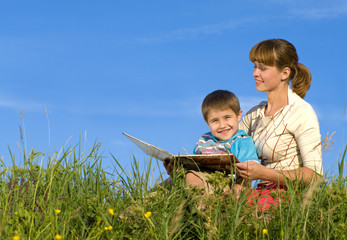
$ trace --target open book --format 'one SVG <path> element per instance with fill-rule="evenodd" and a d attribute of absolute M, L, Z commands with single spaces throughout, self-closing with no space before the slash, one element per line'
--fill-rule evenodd
<path fill-rule="evenodd" d="M 175 155 L 168 152 L 138 139 L 127 134 L 123 133 L 126 137 L 134 143 L 140 148 L 148 155 L 159 160 L 163 161 L 167 158 L 174 159 L 181 164 L 185 168 L 191 170 L 202 170 L 217 171 L 221 171 L 226 170 L 225 166 L 229 165 L 233 166 L 234 163 L 238 163 L 240 161 L 232 154 L 193 154 Z M 233 169 L 233 167 L 230 168 Z"/>

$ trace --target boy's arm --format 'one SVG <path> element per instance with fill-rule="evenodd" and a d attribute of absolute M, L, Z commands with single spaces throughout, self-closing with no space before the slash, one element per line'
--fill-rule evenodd
<path fill-rule="evenodd" d="M 198 151 L 198 141 L 195 145 L 193 152 L 193 154 L 200 154 Z"/>
<path fill-rule="evenodd" d="M 251 137 L 247 137 L 247 138 L 238 139 L 240 140 L 236 143 L 237 147 L 237 153 L 235 154 L 237 159 L 241 162 L 252 160 L 259 161 L 254 143 Z"/>
<path fill-rule="evenodd" d="M 201 135 L 200 137 L 196 143 L 193 151 L 193 154 L 202 154 L 201 148 L 202 149 L 206 147 L 202 144 L 205 144 L 208 140 L 209 139 L 205 139 L 209 137 L 208 133 Z"/>
<path fill-rule="evenodd" d="M 237 154 L 235 154 L 239 161 L 242 162 L 253 160 L 259 162 L 254 143 L 251 137 L 247 137 L 245 138 L 239 139 L 239 140 L 236 145 L 237 145 Z M 251 187 L 251 181 L 247 180 L 246 180 L 237 174 L 236 173 L 235 185 L 239 190 L 237 197 L 238 195 L 239 197 L 239 193 L 243 188 L 247 187 Z"/>

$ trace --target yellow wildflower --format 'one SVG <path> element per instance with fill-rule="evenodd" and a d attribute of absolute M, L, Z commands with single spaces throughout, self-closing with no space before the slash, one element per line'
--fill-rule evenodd
<path fill-rule="evenodd" d="M 263 231 L 263 234 L 268 234 L 268 229 L 263 229 L 262 233 Z"/>
<path fill-rule="evenodd" d="M 149 218 L 151 216 L 151 212 L 149 211 L 147 212 L 143 215 L 147 218 Z"/>
<path fill-rule="evenodd" d="M 17 213 L 19 212 L 14 212 L 15 215 L 19 214 Z"/>
<path fill-rule="evenodd" d="M 13 240 L 20 240 L 20 236 L 16 235 L 13 237 Z"/>
<path fill-rule="evenodd" d="M 108 229 L 108 227 L 104 227 L 104 230 L 107 231 Z"/>
<path fill-rule="evenodd" d="M 61 240 L 62 238 L 62 236 L 58 234 L 56 236 L 55 234 L 55 239 L 57 240 Z"/>
<path fill-rule="evenodd" d="M 56 215 L 60 214 L 61 212 L 61 210 L 57 209 L 54 210 L 54 211 Z"/>
<path fill-rule="evenodd" d="M 109 207 L 108 212 L 110 215 L 114 215 L 114 211 L 111 207 L 110 209 Z"/>
<path fill-rule="evenodd" d="M 111 231 L 113 228 L 112 226 L 109 226 L 108 229 L 109 230 Z"/>

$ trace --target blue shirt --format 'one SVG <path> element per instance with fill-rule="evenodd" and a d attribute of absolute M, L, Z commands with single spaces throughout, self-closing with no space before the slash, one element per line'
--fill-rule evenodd
<path fill-rule="evenodd" d="M 202 135 L 196 144 L 194 150 L 193 154 L 209 154 L 226 153 L 230 153 L 234 154 L 237 159 L 241 162 L 251 160 L 255 160 L 259 162 L 254 143 L 251 137 L 247 135 L 244 130 L 239 129 L 237 133 L 229 139 L 225 141 L 219 141 L 209 132 Z"/>

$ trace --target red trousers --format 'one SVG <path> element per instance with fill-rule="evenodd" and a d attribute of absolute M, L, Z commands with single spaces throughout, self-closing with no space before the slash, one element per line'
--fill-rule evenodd
<path fill-rule="evenodd" d="M 249 203 L 249 206 L 253 206 L 256 204 L 258 207 L 260 211 L 265 211 L 277 206 L 279 202 L 283 200 L 284 196 L 283 195 L 283 191 L 287 191 L 287 188 L 284 186 L 278 186 L 277 184 L 273 183 L 272 184 L 264 186 L 259 186 L 254 190 L 252 190 L 252 191 L 247 198 L 247 202 Z"/>

